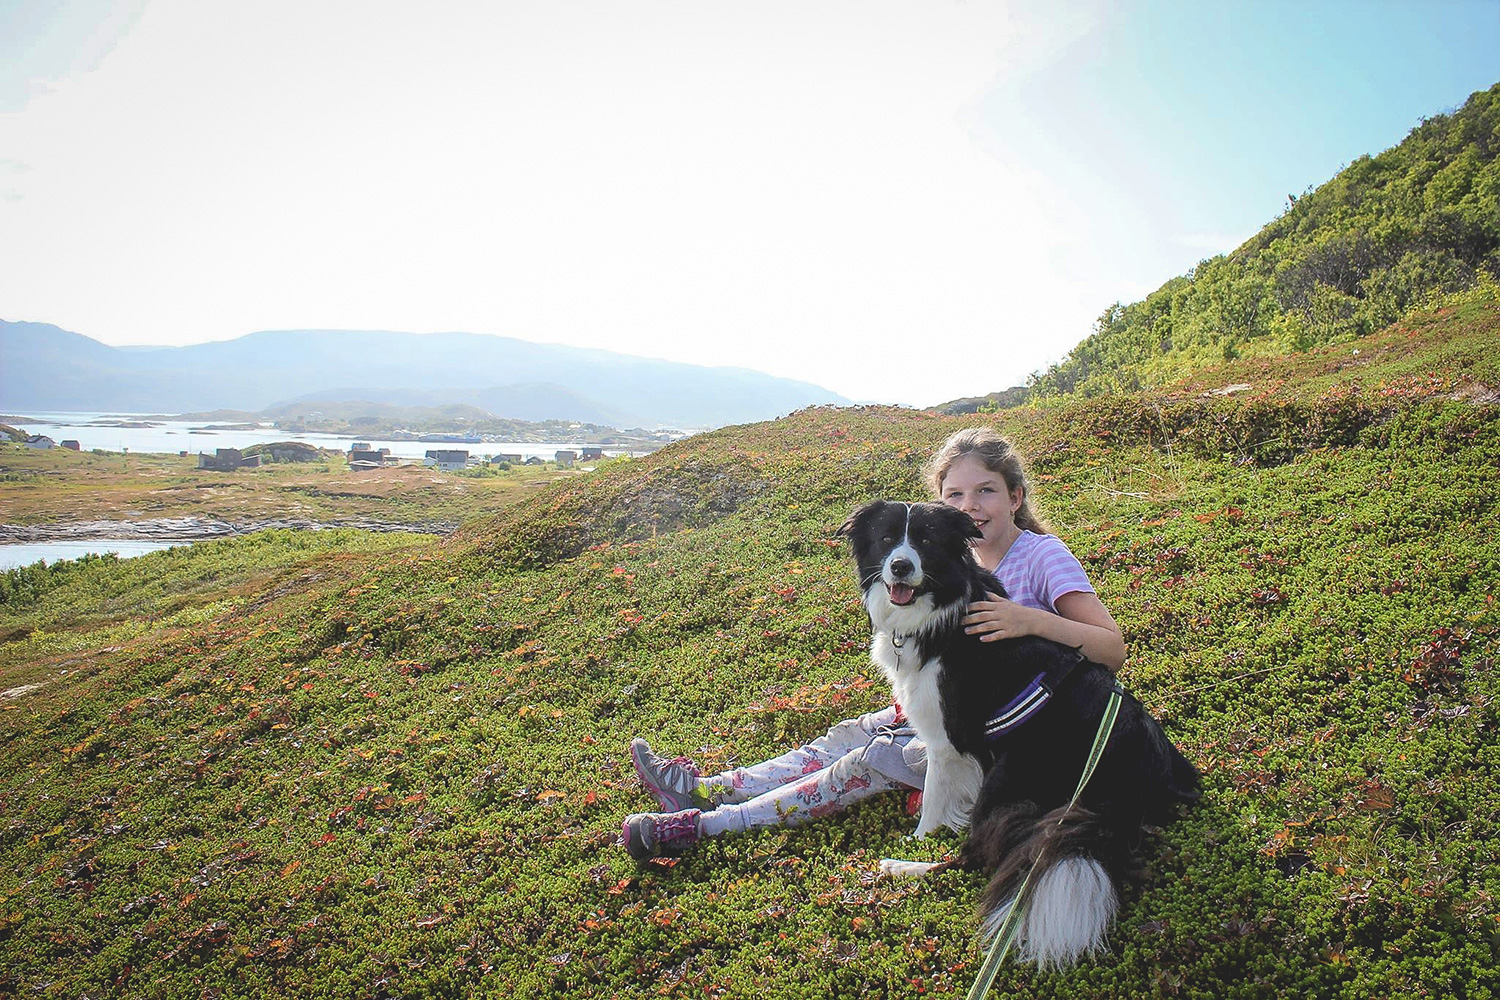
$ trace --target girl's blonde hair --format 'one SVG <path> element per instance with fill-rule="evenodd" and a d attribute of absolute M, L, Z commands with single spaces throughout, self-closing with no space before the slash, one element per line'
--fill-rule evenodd
<path fill-rule="evenodd" d="M 969 455 L 976 457 L 990 471 L 1002 477 L 1009 491 L 1021 490 L 1022 501 L 1014 516 L 1015 523 L 1020 528 L 1039 534 L 1051 534 L 1050 527 L 1030 507 L 1030 493 L 1023 460 L 1008 440 L 989 427 L 978 427 L 954 432 L 924 466 L 924 475 L 936 499 L 941 500 L 943 483 L 953 465 L 960 459 Z"/>

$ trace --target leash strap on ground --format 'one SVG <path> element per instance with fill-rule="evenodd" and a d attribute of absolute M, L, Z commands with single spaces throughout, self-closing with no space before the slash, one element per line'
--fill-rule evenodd
<path fill-rule="evenodd" d="M 992 941 L 975 982 L 967 995 L 967 1000 L 984 1000 L 1001 965 L 1019 935 L 1026 907 L 1029 901 L 1028 892 L 1036 866 L 1035 861 L 1017 891 L 1003 920 Z M 1123 692 L 1121 683 L 1117 679 L 1105 707 L 1094 742 L 1083 770 L 1078 786 L 1058 822 L 1059 826 L 1077 802 L 1102 757 L 1120 708 Z"/>

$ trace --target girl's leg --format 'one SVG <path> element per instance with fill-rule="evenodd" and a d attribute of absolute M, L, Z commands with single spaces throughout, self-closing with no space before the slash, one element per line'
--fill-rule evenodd
<path fill-rule="evenodd" d="M 790 783 L 798 782 L 825 769 L 851 751 L 867 747 L 883 728 L 894 725 L 896 713 L 893 706 L 833 725 L 824 735 L 807 744 L 766 761 L 700 779 L 700 784 L 710 797 L 720 803 L 745 803 Z"/>
<path fill-rule="evenodd" d="M 906 729 L 876 733 L 862 744 L 844 752 L 828 766 L 810 770 L 743 802 L 723 802 L 714 810 L 690 808 L 660 813 L 638 813 L 625 817 L 621 841 L 636 860 L 645 860 L 663 853 L 680 853 L 703 837 L 774 825 L 794 825 L 842 810 L 857 801 L 888 789 L 920 787 L 925 769 L 925 747 Z"/>
<path fill-rule="evenodd" d="M 797 825 L 842 810 L 863 799 L 884 791 L 917 787 L 922 780 L 920 769 L 912 767 L 909 758 L 922 747 L 908 737 L 880 734 L 837 757 L 830 765 L 793 780 L 785 782 L 742 802 L 724 802 L 714 811 L 703 813 L 700 820 L 701 834 L 707 836 L 777 825 Z"/>

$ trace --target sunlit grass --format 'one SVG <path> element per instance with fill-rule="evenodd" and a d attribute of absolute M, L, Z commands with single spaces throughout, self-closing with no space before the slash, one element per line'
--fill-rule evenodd
<path fill-rule="evenodd" d="M 877 408 L 808 410 L 776 422 L 719 430 L 589 477 L 560 482 L 443 542 L 388 536 L 272 533 L 194 550 L 60 568 L 3 605 L 0 688 L 39 685 L 0 703 L 0 990 L 38 996 L 557 996 L 793 997 L 963 995 L 977 966 L 973 911 L 981 879 L 955 872 L 918 885 L 871 882 L 880 855 L 938 857 L 956 838 L 915 843 L 898 795 L 804 828 L 717 840 L 672 865 L 636 866 L 612 843 L 625 813 L 647 807 L 624 753 L 633 734 L 716 767 L 762 758 L 889 697 L 866 661 L 867 628 L 835 528 L 852 507 L 874 496 L 921 497 L 920 462 L 962 419 Z M 1206 776 L 1206 799 L 1144 844 L 1147 874 L 1127 896 L 1106 957 L 1061 974 L 1007 966 L 998 989 L 1011 996 L 1486 996 L 1496 988 L 1500 751 L 1495 743 L 1500 514 L 1500 419 L 1486 358 L 1500 326 L 1493 311 L 1432 318 L 1363 345 L 1357 383 L 1332 353 L 1202 375 L 1178 395 L 1055 403 L 988 416 L 1031 456 L 1038 504 L 1088 568 L 1132 651 L 1122 675 Z M 1242 382 L 1253 390 L 1205 397 L 1208 388 Z"/>

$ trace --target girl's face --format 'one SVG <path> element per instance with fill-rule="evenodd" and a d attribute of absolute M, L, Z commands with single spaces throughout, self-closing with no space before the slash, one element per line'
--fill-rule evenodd
<path fill-rule="evenodd" d="M 986 467 L 977 456 L 971 454 L 963 456 L 953 463 L 942 483 L 941 501 L 968 514 L 982 532 L 984 542 L 991 543 L 1009 538 L 1017 532 L 1013 516 L 1023 500 L 1021 489 L 1009 490 L 1002 476 Z"/>

